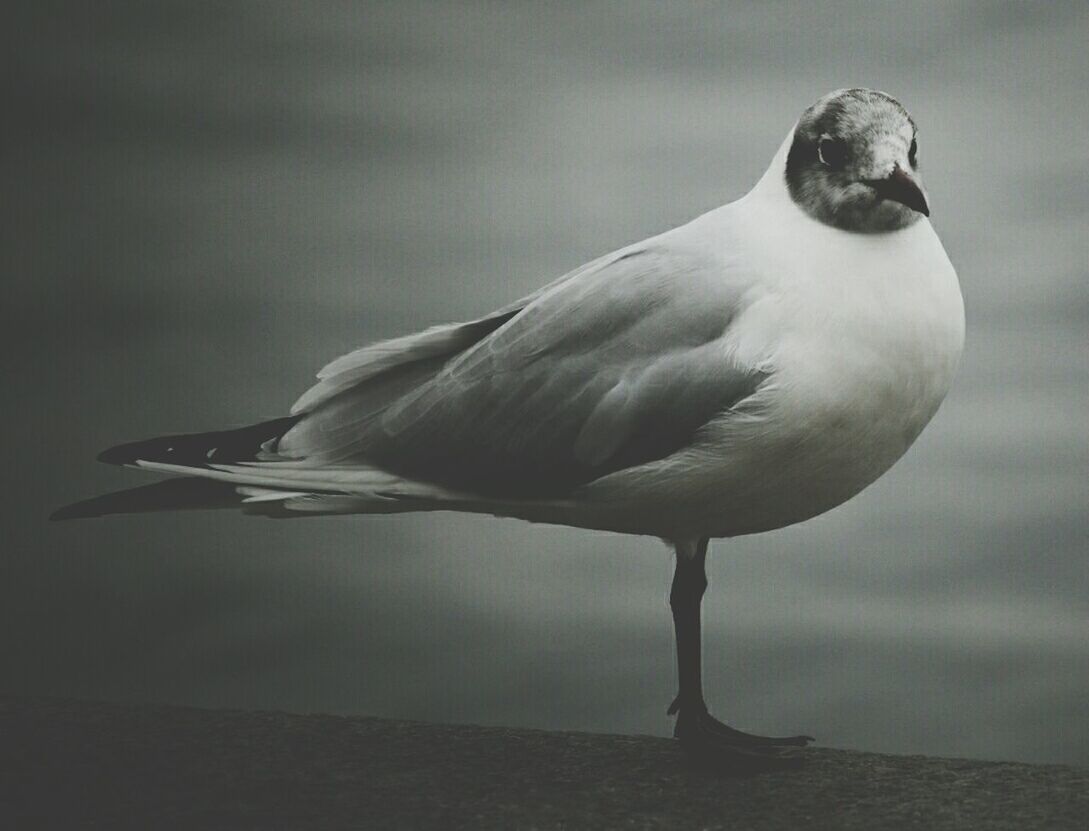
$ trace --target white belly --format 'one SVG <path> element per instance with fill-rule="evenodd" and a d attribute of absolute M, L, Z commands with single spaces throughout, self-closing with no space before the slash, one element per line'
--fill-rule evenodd
<path fill-rule="evenodd" d="M 831 248 L 835 257 L 823 260 L 795 251 L 778 267 L 785 271 L 802 262 L 809 271 L 753 304 L 734 326 L 743 335 L 735 345 L 735 357 L 770 371 L 769 380 L 739 414 L 730 412 L 706 427 L 697 445 L 663 462 L 616 474 L 591 485 L 592 497 L 620 509 L 585 524 L 668 537 L 732 536 L 768 530 L 802 521 L 841 504 L 879 477 L 905 452 L 937 410 L 949 388 L 963 344 L 964 320 L 961 296 L 954 271 L 928 223 L 920 222 L 892 244 L 854 235 L 847 245 Z"/>
<path fill-rule="evenodd" d="M 764 395 L 762 420 L 747 430 L 750 440 L 745 445 L 720 437 L 731 453 L 730 463 L 747 472 L 744 481 L 723 469 L 721 497 L 730 503 L 728 519 L 718 523 L 706 518 L 722 536 L 780 527 L 812 517 L 846 501 L 884 473 L 907 450 L 937 410 L 948 391 L 962 349 L 964 333 L 963 305 L 955 273 L 928 222 L 903 233 L 892 250 L 864 237 L 860 248 L 840 247 L 834 260 L 816 261 L 809 279 L 799 281 L 767 305 L 775 338 L 768 357 L 774 371 Z"/>

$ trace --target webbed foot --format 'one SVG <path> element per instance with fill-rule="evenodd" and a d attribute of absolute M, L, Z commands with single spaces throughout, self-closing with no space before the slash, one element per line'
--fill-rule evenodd
<path fill-rule="evenodd" d="M 677 714 L 674 736 L 693 760 L 701 765 L 729 770 L 739 773 L 753 773 L 798 768 L 803 762 L 803 755 L 797 751 L 814 739 L 806 735 L 776 737 L 755 735 L 732 728 L 713 717 L 703 707 L 681 710 L 676 700 L 669 710 L 669 714 Z"/>

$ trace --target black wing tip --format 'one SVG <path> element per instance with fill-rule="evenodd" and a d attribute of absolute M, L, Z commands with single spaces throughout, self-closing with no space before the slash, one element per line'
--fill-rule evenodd
<path fill-rule="evenodd" d="M 130 465 L 135 463 L 140 457 L 137 447 L 144 444 L 143 442 L 130 442 L 109 448 L 99 453 L 96 457 L 98 461 L 109 464 L 118 465 Z"/>
<path fill-rule="evenodd" d="M 115 465 L 132 465 L 139 461 L 167 462 L 190 467 L 204 467 L 209 461 L 228 462 L 253 460 L 266 442 L 278 439 L 301 419 L 301 415 L 284 417 L 230 430 L 163 436 L 117 445 L 98 454 L 97 459 L 102 462 Z"/>

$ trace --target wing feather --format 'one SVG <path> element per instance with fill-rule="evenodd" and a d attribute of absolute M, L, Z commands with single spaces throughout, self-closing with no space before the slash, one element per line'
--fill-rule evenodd
<path fill-rule="evenodd" d="M 444 359 L 463 351 L 505 323 L 544 293 L 596 266 L 599 261 L 595 260 L 563 276 L 521 299 L 474 321 L 436 325 L 420 332 L 367 345 L 334 359 L 317 372 L 319 382 L 306 391 L 292 406 L 290 413 L 294 415 L 313 411 L 340 394 L 350 390 L 358 390 L 368 382 L 391 372 L 400 372 L 419 364 L 428 364 L 437 359 Z"/>
<path fill-rule="evenodd" d="M 688 445 L 701 426 L 753 393 L 766 374 L 735 362 L 728 329 L 743 307 L 746 281 L 708 254 L 654 242 L 600 259 L 552 284 L 524 303 L 476 321 L 399 340 L 408 344 L 399 362 L 390 356 L 393 341 L 333 362 L 325 373 L 332 384 L 309 398 L 310 412 L 281 440 L 281 452 L 323 463 L 366 463 L 411 479 L 476 493 L 522 497 L 558 496 L 607 473 L 662 458 Z"/>

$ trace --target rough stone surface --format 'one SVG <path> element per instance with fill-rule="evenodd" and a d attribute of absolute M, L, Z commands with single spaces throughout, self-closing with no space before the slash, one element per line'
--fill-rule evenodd
<path fill-rule="evenodd" d="M 667 739 L 425 724 L 382 719 L 0 698 L 0 827 L 17 829 L 373 829 L 377 828 L 874 829 L 904 828 L 1073 829 L 1089 828 L 1089 771 L 1068 767 L 880 755 L 832 749 L 809 750 L 802 770 L 739 779 L 697 771 L 686 765 L 675 743 Z"/>

